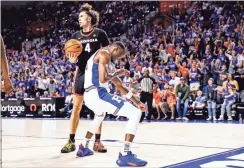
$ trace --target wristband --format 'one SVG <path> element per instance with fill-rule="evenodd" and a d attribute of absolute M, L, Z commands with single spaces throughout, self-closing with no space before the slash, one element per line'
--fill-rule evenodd
<path fill-rule="evenodd" d="M 130 99 L 132 98 L 133 94 L 130 90 L 126 95 L 124 95 L 125 98 Z"/>

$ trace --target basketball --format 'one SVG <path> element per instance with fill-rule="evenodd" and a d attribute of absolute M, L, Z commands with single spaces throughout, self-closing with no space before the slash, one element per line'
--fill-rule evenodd
<path fill-rule="evenodd" d="M 76 54 L 80 55 L 83 49 L 81 44 L 80 41 L 79 41 L 75 39 L 70 39 L 72 40 L 68 40 L 65 45 L 64 48 L 66 56 L 69 52 L 72 53 L 78 53 Z"/>

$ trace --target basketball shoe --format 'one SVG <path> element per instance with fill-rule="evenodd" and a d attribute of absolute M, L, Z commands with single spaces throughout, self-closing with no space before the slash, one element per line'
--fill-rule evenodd
<path fill-rule="evenodd" d="M 76 155 L 79 157 L 83 157 L 87 156 L 95 154 L 94 153 L 94 152 L 88 148 L 85 148 L 81 143 L 79 146 L 79 149 Z"/>
<path fill-rule="evenodd" d="M 131 151 L 130 151 L 126 153 L 128 154 L 124 156 L 120 153 L 119 154 L 118 160 L 116 162 L 118 166 L 123 167 L 141 167 L 146 165 L 147 163 L 147 161 L 142 160 L 138 158 L 137 157 L 134 153 L 133 155 Z"/>
<path fill-rule="evenodd" d="M 76 150 L 76 147 L 74 143 L 70 140 L 66 143 L 66 145 L 61 149 L 61 153 L 69 153 Z"/>
<path fill-rule="evenodd" d="M 107 151 L 107 150 L 101 142 L 102 141 L 98 140 L 94 143 L 93 150 L 100 153 L 106 153 Z"/>

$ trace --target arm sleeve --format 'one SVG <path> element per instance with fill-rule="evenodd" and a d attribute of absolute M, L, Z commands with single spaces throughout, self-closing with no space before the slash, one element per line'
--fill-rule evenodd
<path fill-rule="evenodd" d="M 109 45 L 109 40 L 107 35 L 105 31 L 101 30 L 99 32 L 98 39 L 100 42 L 103 48 L 104 47 L 106 46 Z"/>

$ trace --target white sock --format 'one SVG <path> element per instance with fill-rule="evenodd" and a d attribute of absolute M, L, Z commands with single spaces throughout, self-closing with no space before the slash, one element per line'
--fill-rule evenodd
<path fill-rule="evenodd" d="M 133 143 L 126 141 L 125 140 L 124 145 L 121 152 L 122 155 L 127 155 L 127 152 L 130 151 L 131 151 L 131 144 Z"/>
<path fill-rule="evenodd" d="M 84 143 L 85 141 L 84 146 L 86 148 L 90 147 L 89 146 L 90 139 L 85 138 L 85 139 Z"/>

